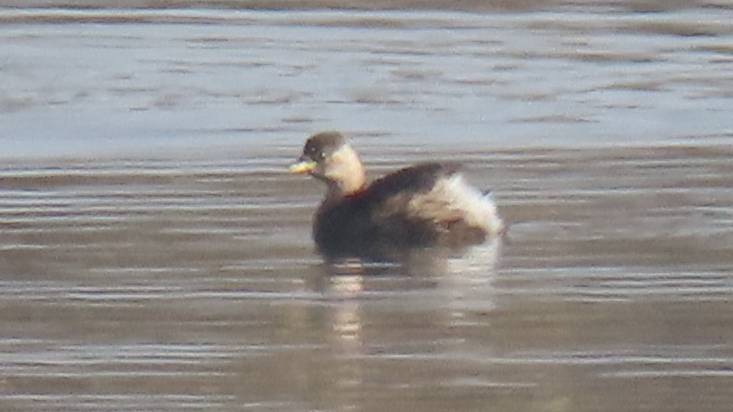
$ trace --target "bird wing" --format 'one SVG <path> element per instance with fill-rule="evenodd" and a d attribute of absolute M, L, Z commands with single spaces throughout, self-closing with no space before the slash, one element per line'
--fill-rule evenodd
<path fill-rule="evenodd" d="M 429 163 L 423 163 L 402 169 L 378 179 L 372 183 L 364 194 L 364 196 L 371 199 L 370 201 L 376 203 L 382 202 L 393 196 L 406 195 L 412 195 L 431 190 L 439 179 L 453 175 L 460 171 L 460 166 L 452 163 L 443 163 L 431 162 Z"/>
<path fill-rule="evenodd" d="M 429 242 L 435 239 L 439 235 L 444 222 L 455 220 L 457 216 L 451 215 L 450 206 L 445 199 L 431 199 L 428 195 L 442 179 L 446 179 L 458 173 L 460 169 L 459 165 L 442 163 L 424 163 L 396 171 L 377 180 L 362 194 L 363 204 L 369 205 L 368 212 L 371 220 L 384 236 L 416 243 Z M 417 199 L 420 204 L 416 204 Z"/>

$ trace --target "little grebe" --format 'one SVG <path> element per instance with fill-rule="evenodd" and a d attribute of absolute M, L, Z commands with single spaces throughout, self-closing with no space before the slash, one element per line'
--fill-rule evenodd
<path fill-rule="evenodd" d="M 313 235 L 320 251 L 328 255 L 342 255 L 357 251 L 366 252 L 377 249 L 381 251 L 427 246 L 461 247 L 480 243 L 490 237 L 503 233 L 504 227 L 491 198 L 465 182 L 456 165 L 431 162 L 408 167 L 387 175 L 367 186 L 364 168 L 357 154 L 339 132 L 322 132 L 308 138 L 298 162 L 290 167 L 290 173 L 309 174 L 328 186 L 325 198 L 316 212 L 313 224 Z"/>

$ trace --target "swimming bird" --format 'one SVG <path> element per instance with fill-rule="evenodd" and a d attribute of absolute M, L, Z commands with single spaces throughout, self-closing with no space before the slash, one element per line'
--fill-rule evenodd
<path fill-rule="evenodd" d="M 326 184 L 327 189 L 325 197 L 315 214 L 313 225 L 313 237 L 320 252 L 330 256 L 359 255 L 381 255 L 404 249 L 429 246 L 463 247 L 480 243 L 489 238 L 503 233 L 504 225 L 490 196 L 466 183 L 458 165 L 434 162 L 422 163 L 401 169 L 367 184 L 365 169 L 357 153 L 341 133 L 330 131 L 312 135 L 305 143 L 302 154 L 296 163 L 290 166 L 290 173 L 309 175 Z"/>

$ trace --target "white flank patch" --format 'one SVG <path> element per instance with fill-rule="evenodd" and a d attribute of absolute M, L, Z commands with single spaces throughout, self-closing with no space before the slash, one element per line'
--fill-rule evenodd
<path fill-rule="evenodd" d="M 414 197 L 409 204 L 410 211 L 420 217 L 432 219 L 436 221 L 450 220 L 460 218 L 466 221 L 469 225 L 483 229 L 491 235 L 496 235 L 504 228 L 503 223 L 497 214 L 496 205 L 490 195 L 485 195 L 475 188 L 465 182 L 462 175 L 457 174 L 446 178 L 442 178 L 438 180 L 434 188 L 426 194 Z"/>

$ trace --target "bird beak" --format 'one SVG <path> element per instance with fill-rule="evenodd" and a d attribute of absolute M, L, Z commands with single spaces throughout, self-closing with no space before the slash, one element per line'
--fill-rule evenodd
<path fill-rule="evenodd" d="M 317 167 L 317 163 L 315 161 L 308 159 L 300 159 L 297 163 L 293 164 L 289 167 L 289 172 L 293 174 L 306 174 L 312 172 Z"/>

